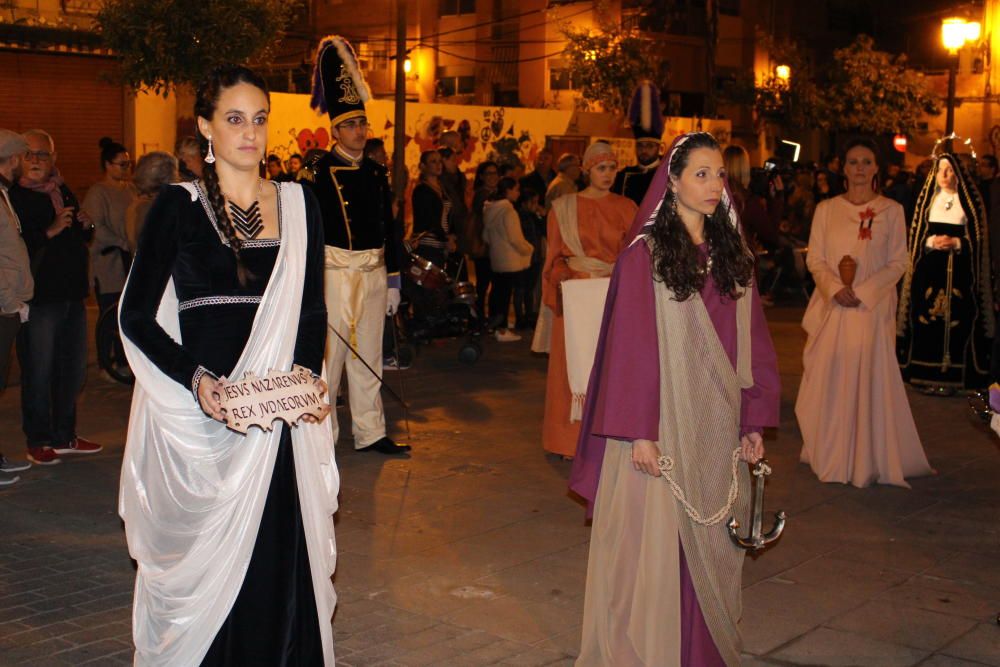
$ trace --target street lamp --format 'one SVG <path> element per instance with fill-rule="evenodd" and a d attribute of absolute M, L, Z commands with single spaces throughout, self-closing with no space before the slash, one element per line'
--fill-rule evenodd
<path fill-rule="evenodd" d="M 787 85 L 790 79 L 791 73 L 791 68 L 787 65 L 778 65 L 775 69 L 775 74 L 778 79 L 785 85 Z"/>
<path fill-rule="evenodd" d="M 942 43 L 949 52 L 950 56 L 949 69 L 947 109 L 945 136 L 951 135 L 954 130 L 954 113 L 958 60 L 958 52 L 965 44 L 978 41 L 981 34 L 981 24 L 975 21 L 971 22 L 959 17 L 949 17 L 942 20 Z"/>

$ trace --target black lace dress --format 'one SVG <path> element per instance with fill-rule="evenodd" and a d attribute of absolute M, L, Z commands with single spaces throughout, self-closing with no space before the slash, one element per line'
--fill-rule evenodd
<path fill-rule="evenodd" d="M 258 306 L 276 262 L 281 240 L 247 241 L 241 253 L 252 276 L 245 285 L 239 285 L 234 255 L 222 241 L 209 218 L 204 200 L 192 200 L 190 193 L 181 187 L 170 187 L 156 199 L 143 230 L 129 282 L 122 298 L 121 329 L 163 373 L 190 389 L 204 371 L 220 376 L 228 375 L 236 365 L 250 334 Z M 249 568 L 234 606 L 215 638 L 202 664 L 241 666 L 310 666 L 323 664 L 321 637 L 297 490 L 290 428 L 284 428 Z M 326 314 L 323 293 L 323 234 L 317 201 L 305 189 L 308 243 L 304 290 L 293 361 L 320 374 L 325 344 Z M 183 346 L 176 344 L 155 320 L 161 296 L 170 277 L 176 289 Z"/>

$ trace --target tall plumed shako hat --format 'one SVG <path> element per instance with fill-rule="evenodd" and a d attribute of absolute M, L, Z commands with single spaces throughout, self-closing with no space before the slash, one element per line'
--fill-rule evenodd
<path fill-rule="evenodd" d="M 647 141 L 660 143 L 664 130 L 664 122 L 660 102 L 660 93 L 655 84 L 645 79 L 637 85 L 632 96 L 628 111 L 628 119 L 636 141 Z"/>
<path fill-rule="evenodd" d="M 351 119 L 366 116 L 365 104 L 371 97 L 370 90 L 359 68 L 355 52 L 347 40 L 337 35 L 331 35 L 324 38 L 318 46 L 313 78 L 312 93 L 310 106 L 319 112 L 328 114 L 331 120 L 331 125 L 335 126 Z"/>

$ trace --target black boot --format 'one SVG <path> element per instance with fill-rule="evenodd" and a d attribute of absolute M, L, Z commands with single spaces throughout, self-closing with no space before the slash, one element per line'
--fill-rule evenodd
<path fill-rule="evenodd" d="M 408 445 L 395 443 L 389 437 L 384 437 L 358 451 L 375 451 L 380 453 L 389 455 L 398 454 L 403 454 L 409 452 L 412 448 Z"/>

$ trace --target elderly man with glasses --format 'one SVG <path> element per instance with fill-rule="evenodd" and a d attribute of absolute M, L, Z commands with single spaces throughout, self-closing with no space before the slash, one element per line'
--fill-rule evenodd
<path fill-rule="evenodd" d="M 76 403 L 86 377 L 87 347 L 85 300 L 88 292 L 88 245 L 94 234 L 93 223 L 80 209 L 77 199 L 62 180 L 56 167 L 57 155 L 52 137 L 43 130 L 30 130 L 22 135 L 28 146 L 23 161 L 21 175 L 8 194 L 19 219 L 31 262 L 35 285 L 34 296 L 30 303 L 30 317 L 18 334 L 17 351 L 22 373 L 22 424 L 27 439 L 28 459 L 41 466 L 60 463 L 60 455 L 97 453 L 101 446 L 79 437 L 76 431 Z"/>

